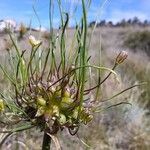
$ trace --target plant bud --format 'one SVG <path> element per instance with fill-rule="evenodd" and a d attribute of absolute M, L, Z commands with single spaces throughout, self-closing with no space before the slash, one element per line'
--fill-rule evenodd
<path fill-rule="evenodd" d="M 29 42 L 33 47 L 39 45 L 41 42 L 42 41 L 36 40 L 34 36 L 30 35 L 29 38 Z"/>
<path fill-rule="evenodd" d="M 41 106 L 46 106 L 46 100 L 45 102 L 44 98 L 42 98 L 41 96 L 37 98 L 37 104 Z"/>
<path fill-rule="evenodd" d="M 71 97 L 70 90 L 68 89 L 70 88 L 66 89 L 64 93 L 64 97 L 69 98 Z"/>
<path fill-rule="evenodd" d="M 4 103 L 2 99 L 0 99 L 0 112 L 4 111 Z"/>
<path fill-rule="evenodd" d="M 75 109 L 74 109 L 72 117 L 75 119 L 79 118 L 78 117 L 78 111 L 79 113 L 78 108 L 77 108 Z"/>
<path fill-rule="evenodd" d="M 53 108 L 53 114 L 58 117 L 59 115 L 59 107 L 56 105 L 54 105 Z"/>
<path fill-rule="evenodd" d="M 61 106 L 64 107 L 68 107 L 73 101 L 71 98 L 63 97 L 61 102 Z"/>
<path fill-rule="evenodd" d="M 128 56 L 128 53 L 125 51 L 121 51 L 116 58 L 116 62 L 117 64 L 121 64 Z"/>
<path fill-rule="evenodd" d="M 24 67 L 25 65 L 25 61 L 22 57 L 21 62 Z"/>
<path fill-rule="evenodd" d="M 39 107 L 37 111 L 35 116 L 38 117 L 43 115 L 45 111 L 45 108 L 43 107 Z"/>
<path fill-rule="evenodd" d="M 66 123 L 66 116 L 64 114 L 60 114 L 59 119 L 59 123 L 62 125 Z"/>

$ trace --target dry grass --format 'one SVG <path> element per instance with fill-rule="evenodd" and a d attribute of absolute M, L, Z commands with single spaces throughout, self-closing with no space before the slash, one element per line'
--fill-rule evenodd
<path fill-rule="evenodd" d="M 73 150 L 78 149 L 83 150 L 87 149 L 94 150 L 117 150 L 115 149 L 125 150 L 129 149 L 130 150 L 148 150 L 150 146 L 150 139 L 149 135 L 150 131 L 150 122 L 148 112 L 150 111 L 148 105 L 146 105 L 150 103 L 150 89 L 149 84 L 148 86 L 140 87 L 127 92 L 115 99 L 110 102 L 102 103 L 102 108 L 105 108 L 110 105 L 122 101 L 127 101 L 132 103 L 132 107 L 124 105 L 117 106 L 103 111 L 96 115 L 95 120 L 86 127 L 81 128 L 79 133 L 79 137 L 88 144 L 90 148 L 86 147 L 76 136 L 72 137 L 68 134 L 61 133 L 59 139 L 63 149 L 68 150 Z M 105 99 L 127 87 L 136 83 L 143 81 L 149 81 L 150 65 L 149 57 L 145 54 L 141 52 L 134 53 L 128 49 L 129 57 L 125 64 L 122 65 L 121 69 L 119 68 L 116 70 L 119 75 L 120 82 L 117 86 L 113 75 L 102 87 L 104 92 L 105 98 L 102 94 L 100 97 Z M 124 40 L 128 35 L 132 31 L 133 32 L 145 30 L 144 28 L 107 28 L 99 28 L 95 30 L 90 48 L 91 61 L 97 64 L 99 60 L 95 59 L 99 55 L 100 45 L 100 37 L 101 35 L 102 49 L 102 64 L 111 68 L 113 59 L 116 54 L 116 52 L 126 48 L 123 45 Z M 42 138 L 40 136 L 36 131 L 31 130 L 30 132 L 26 133 L 19 134 L 19 139 L 21 136 L 22 141 L 29 146 L 29 149 L 37 150 L 40 149 L 41 141 Z M 5 55 L 6 49 L 4 39 L 8 39 L 5 34 L 0 34 L 1 37 L 0 40 L 1 47 L 0 52 L 0 62 L 8 66 L 7 55 Z M 32 32 L 33 35 L 40 38 L 44 38 L 44 48 L 48 45 L 47 37 L 49 33 L 44 33 Z M 19 44 L 22 49 L 28 50 L 30 48 L 25 44 L 29 33 L 25 33 L 24 40 L 21 40 Z M 74 31 L 71 29 L 67 29 L 69 30 L 67 47 L 70 48 L 71 42 L 70 40 Z M 5 83 L 5 78 L 4 80 L 1 75 L 1 80 L 0 87 L 3 87 Z M 9 147 L 14 138 L 9 138 L 8 142 L 6 147 Z M 96 84 L 95 77 L 96 72 L 92 72 L 93 74 L 93 78 L 92 82 Z M 52 149 L 56 149 L 54 144 Z M 148 26 L 147 30 L 150 30 Z M 143 96 L 143 92 L 145 95 Z"/>

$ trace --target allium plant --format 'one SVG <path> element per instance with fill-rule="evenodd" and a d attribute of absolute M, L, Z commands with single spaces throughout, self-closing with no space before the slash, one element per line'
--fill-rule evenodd
<path fill-rule="evenodd" d="M 11 95 L 1 93 L 0 106 L 0 112 L 3 117 L 0 122 L 8 127 L 0 132 L 7 134 L 6 137 L 12 133 L 27 130 L 31 128 L 37 127 L 44 133 L 42 149 L 46 150 L 50 149 L 51 135 L 56 135 L 59 131 L 63 131 L 64 128 L 67 128 L 70 134 L 74 135 L 78 132 L 80 125 L 84 124 L 87 125 L 93 118 L 93 114 L 98 111 L 100 102 L 95 95 L 95 100 L 91 99 L 91 94 L 95 89 L 99 89 L 100 85 L 104 83 L 109 77 L 112 74 L 117 75 L 113 70 L 127 58 L 127 53 L 123 51 L 117 57 L 114 61 L 114 67 L 111 69 L 105 67 L 92 65 L 89 63 L 89 59 L 87 43 L 87 18 L 86 13 L 87 6 L 83 0 L 82 1 L 82 18 L 80 23 L 76 27 L 73 40 L 76 42 L 77 46 L 72 50 L 74 55 L 68 57 L 68 52 L 66 49 L 66 37 L 65 35 L 69 20 L 69 16 L 67 13 L 63 13 L 61 7 L 61 1 L 58 0 L 59 8 L 61 16 L 61 23 L 60 34 L 56 36 L 52 28 L 52 1 L 50 1 L 50 15 L 51 33 L 47 50 L 42 50 L 42 41 L 38 40 L 32 35 L 29 36 L 28 44 L 31 48 L 29 56 L 25 55 L 26 51 L 21 50 L 16 43 L 14 35 L 9 32 L 9 35 L 15 49 L 15 54 L 10 55 L 11 64 L 13 67 L 9 71 L 0 64 L 0 67 L 4 75 L 11 84 Z M 92 87 L 89 83 L 89 73 L 91 68 L 110 72 L 104 79 L 98 82 L 98 84 Z M 9 111 L 15 119 L 11 119 L 7 120 L 8 117 L 6 115 Z M 14 127 L 10 130 L 9 124 Z"/>

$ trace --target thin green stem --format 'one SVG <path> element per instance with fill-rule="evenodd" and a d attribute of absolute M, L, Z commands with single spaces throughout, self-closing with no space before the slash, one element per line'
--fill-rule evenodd
<path fill-rule="evenodd" d="M 48 87 L 48 89 L 62 80 L 69 75 L 74 72 L 78 69 L 85 68 L 89 67 L 97 69 L 107 70 L 111 72 L 115 75 L 117 76 L 117 74 L 112 70 L 108 68 L 104 67 L 100 67 L 92 65 L 89 65 L 85 66 L 81 66 L 74 69 L 67 73 L 62 77 Z"/>
<path fill-rule="evenodd" d="M 91 88 L 84 91 L 84 92 L 88 92 L 93 90 L 97 88 L 107 80 L 112 73 L 111 71 L 104 79 L 95 86 Z M 115 71 L 113 70 L 116 68 L 117 64 L 115 64 L 111 70 Z"/>
<path fill-rule="evenodd" d="M 105 102 L 110 100 L 116 97 L 129 90 L 135 87 L 145 85 L 148 83 L 146 82 L 142 82 L 144 83 L 134 85 L 125 89 L 118 93 L 107 99 L 101 101 L 101 102 Z"/>
<path fill-rule="evenodd" d="M 82 20 L 83 22 L 82 27 L 83 31 L 81 35 L 82 35 L 81 40 L 83 40 L 83 41 L 81 49 L 80 62 L 80 66 L 84 66 L 86 65 L 87 58 L 86 60 L 86 58 L 87 54 L 86 56 L 87 52 L 86 45 L 87 29 L 87 18 L 86 13 L 85 2 L 86 1 L 82 0 L 82 6 L 83 16 L 83 20 Z M 80 90 L 80 94 L 79 97 L 80 101 L 79 110 L 79 115 L 81 111 L 81 107 L 83 103 L 84 90 L 85 86 L 86 70 L 86 68 L 84 67 L 82 69 L 81 67 L 81 72 L 79 72 L 80 78 L 79 83 L 82 83 L 79 86 Z M 80 115 L 77 117 L 80 118 Z"/>

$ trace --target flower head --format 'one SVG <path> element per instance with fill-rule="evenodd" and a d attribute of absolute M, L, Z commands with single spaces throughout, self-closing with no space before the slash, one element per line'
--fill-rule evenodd
<path fill-rule="evenodd" d="M 36 40 L 34 36 L 30 35 L 29 38 L 29 42 L 33 47 L 39 45 L 41 42 L 42 41 Z"/>
<path fill-rule="evenodd" d="M 121 64 L 128 56 L 128 53 L 125 51 L 121 51 L 116 58 L 116 62 L 117 64 Z"/>

